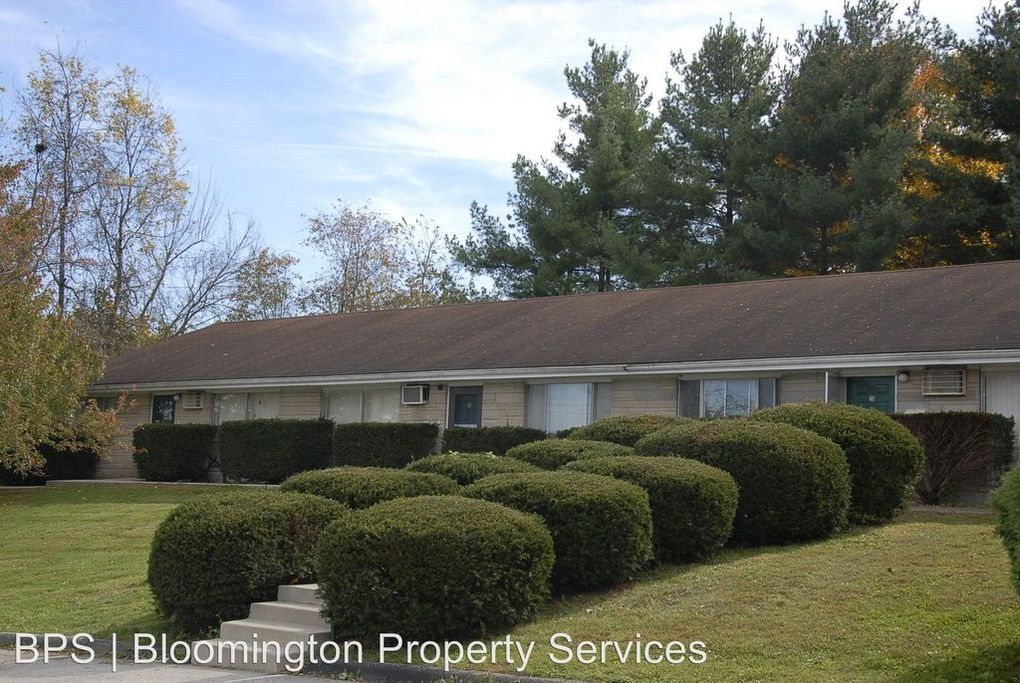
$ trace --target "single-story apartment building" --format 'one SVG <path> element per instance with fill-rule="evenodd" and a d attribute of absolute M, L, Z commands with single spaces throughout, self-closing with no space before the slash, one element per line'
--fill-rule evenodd
<path fill-rule="evenodd" d="M 100 477 L 134 476 L 129 434 L 136 425 L 147 422 L 212 423 L 251 418 L 327 418 L 337 421 L 432 421 L 444 426 L 530 425 L 552 433 L 608 415 L 657 414 L 711 417 L 739 416 L 768 405 L 816 400 L 864 405 L 888 412 L 982 410 L 1020 417 L 1020 260 L 985 264 L 600 293 L 410 309 L 215 324 L 112 359 L 91 393 L 107 401 L 125 392 L 130 402 L 120 415 L 121 431 L 111 459 L 100 464 Z"/>

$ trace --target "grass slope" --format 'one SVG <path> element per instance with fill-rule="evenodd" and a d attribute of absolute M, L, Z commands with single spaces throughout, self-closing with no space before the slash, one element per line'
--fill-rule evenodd
<path fill-rule="evenodd" d="M 0 491 L 0 631 L 87 633 L 106 638 L 112 633 L 157 632 L 170 628 L 156 613 L 146 581 L 148 554 L 155 528 L 175 506 L 195 496 L 228 490 L 224 487 L 91 485 L 87 486 L 4 489 Z"/>
<path fill-rule="evenodd" d="M 539 641 L 528 674 L 596 681 L 658 680 L 743 681 L 773 680 L 796 681 L 1020 681 L 1020 601 L 1009 583 L 1008 563 L 990 514 L 950 514 L 925 511 L 909 513 L 887 526 L 860 529 L 823 542 L 805 545 L 726 552 L 709 564 L 660 568 L 615 591 L 585 595 L 555 603 L 534 621 L 515 630 L 515 639 Z M 174 505 L 211 488 L 175 486 L 93 486 L 73 488 L 0 491 L 0 630 L 125 633 L 169 628 L 155 615 L 145 581 L 148 550 L 154 528 Z M 704 640 L 711 653 L 706 665 L 556 665 L 548 662 L 546 642 L 555 632 L 567 632 L 576 640 L 630 639 L 640 632 L 642 639 Z"/>

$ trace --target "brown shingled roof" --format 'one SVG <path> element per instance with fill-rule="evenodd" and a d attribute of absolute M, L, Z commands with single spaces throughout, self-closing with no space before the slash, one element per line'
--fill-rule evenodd
<path fill-rule="evenodd" d="M 628 291 L 413 309 L 216 324 L 113 359 L 97 386 L 169 381 L 321 376 L 452 370 L 551 367 L 801 357 L 856 354 L 999 349 L 1020 349 L 1020 260 L 976 265 Z"/>

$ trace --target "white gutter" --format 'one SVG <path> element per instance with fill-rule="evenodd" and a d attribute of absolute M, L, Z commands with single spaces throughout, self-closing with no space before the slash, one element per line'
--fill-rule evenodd
<path fill-rule="evenodd" d="M 593 378 L 626 375 L 680 375 L 705 373 L 766 372 L 941 365 L 978 365 L 1020 363 L 1020 349 L 998 349 L 979 351 L 948 351 L 909 353 L 853 354 L 845 355 L 664 363 L 488 369 L 449 370 L 342 375 L 335 375 L 142 382 L 130 384 L 95 384 L 90 394 L 115 394 L 122 391 L 205 390 L 230 390 L 243 391 L 273 388 L 427 382 L 438 383 L 477 381 L 565 379 L 589 377 Z"/>

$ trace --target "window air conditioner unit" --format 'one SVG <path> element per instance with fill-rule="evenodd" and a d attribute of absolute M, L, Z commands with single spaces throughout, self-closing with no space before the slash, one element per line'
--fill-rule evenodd
<path fill-rule="evenodd" d="M 401 392 L 401 403 L 404 405 L 422 405 L 428 403 L 429 389 L 429 385 L 403 385 Z"/>

